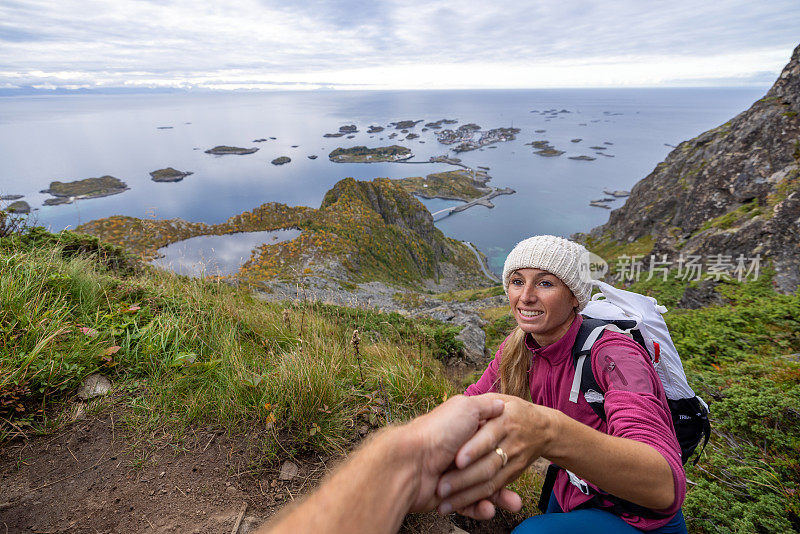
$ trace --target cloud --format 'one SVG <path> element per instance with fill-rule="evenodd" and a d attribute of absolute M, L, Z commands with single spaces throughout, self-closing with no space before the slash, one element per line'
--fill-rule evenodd
<path fill-rule="evenodd" d="M 773 0 L 767 3 L 732 0 L 705 3 L 685 0 L 645 2 L 628 0 L 600 3 L 583 0 L 571 2 L 415 0 L 401 1 L 314 0 L 295 2 L 272 0 L 229 0 L 225 2 L 101 0 L 4 0 L 0 10 L 0 86 L 176 87 L 343 86 L 400 88 L 451 87 L 547 87 L 712 84 L 760 84 L 775 77 L 797 43 L 796 27 L 800 27 L 800 4 L 794 0 Z"/>

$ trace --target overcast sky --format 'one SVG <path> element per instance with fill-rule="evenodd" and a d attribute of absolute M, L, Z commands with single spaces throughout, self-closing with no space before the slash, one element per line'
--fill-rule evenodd
<path fill-rule="evenodd" d="M 770 85 L 800 42 L 800 0 L 739 1 L 729 0 L 510 1 L 432 0 L 385 1 L 325 0 L 190 0 L 0 0 L 0 88 L 129 88 L 266 89 L 365 88 L 388 89 Z"/>

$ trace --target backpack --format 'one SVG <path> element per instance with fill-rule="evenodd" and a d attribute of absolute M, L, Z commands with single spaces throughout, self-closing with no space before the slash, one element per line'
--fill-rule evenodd
<path fill-rule="evenodd" d="M 686 463 L 702 441 L 702 447 L 695 462 L 696 463 L 710 436 L 709 407 L 688 385 L 680 358 L 670 336 L 662 315 L 668 310 L 651 297 L 619 289 L 596 279 L 593 284 L 600 289 L 600 293 L 595 294 L 582 312 L 584 318 L 573 346 L 573 361 L 575 372 L 569 400 L 577 403 L 579 394 L 583 394 L 586 401 L 601 420 L 606 421 L 604 406 L 604 394 L 593 374 L 591 361 L 586 362 L 587 356 L 591 359 L 591 348 L 606 329 L 627 335 L 643 347 L 649 355 L 665 391 L 677 439 L 680 446 L 682 463 Z M 641 517 L 662 517 L 661 515 L 629 502 L 604 493 L 602 497 L 613 504 L 612 511 L 618 514 L 632 513 Z M 551 465 L 548 470 L 539 505 L 544 513 L 559 467 Z M 595 492 L 590 486 L 571 472 L 567 471 L 571 483 L 587 495 Z"/>

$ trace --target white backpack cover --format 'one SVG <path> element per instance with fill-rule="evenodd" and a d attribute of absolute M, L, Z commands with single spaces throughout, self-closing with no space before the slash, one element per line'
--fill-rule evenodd
<path fill-rule="evenodd" d="M 688 384 L 680 357 L 672 341 L 662 314 L 667 312 L 667 308 L 658 304 L 655 298 L 616 288 L 602 281 L 594 280 L 593 284 L 601 291 L 595 294 L 581 313 L 589 317 L 606 320 L 635 320 L 652 359 L 656 353 L 654 342 L 658 343 L 660 351 L 659 360 L 653 364 L 664 387 L 667 398 L 672 400 L 696 397 L 695 393 Z"/>

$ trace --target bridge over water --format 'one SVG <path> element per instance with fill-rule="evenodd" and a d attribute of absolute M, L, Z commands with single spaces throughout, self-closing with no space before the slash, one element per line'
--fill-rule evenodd
<path fill-rule="evenodd" d="M 482 205 L 492 209 L 494 205 L 491 201 L 491 199 L 497 196 L 507 194 L 514 194 L 515 190 L 508 188 L 504 188 L 502 189 L 496 189 L 484 196 L 464 204 L 451 207 L 436 211 L 432 215 L 435 222 L 441 220 L 454 213 L 460 212 L 476 205 Z"/>

